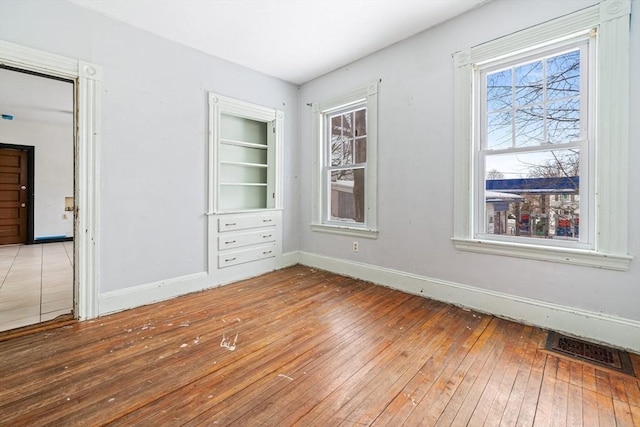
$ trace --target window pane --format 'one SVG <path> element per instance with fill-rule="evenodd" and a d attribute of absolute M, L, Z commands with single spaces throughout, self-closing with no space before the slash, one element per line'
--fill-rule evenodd
<path fill-rule="evenodd" d="M 542 66 L 542 61 L 538 61 L 531 63 L 522 65 L 515 68 L 515 94 L 516 104 L 521 106 L 533 103 L 539 103 L 543 101 L 543 89 Z"/>
<path fill-rule="evenodd" d="M 367 141 L 366 137 L 364 138 L 358 138 L 355 142 L 355 162 L 358 163 L 365 163 L 366 161 L 366 145 Z"/>
<path fill-rule="evenodd" d="M 512 147 L 512 115 L 511 111 L 503 111 L 501 112 L 489 114 L 487 118 L 487 149 L 506 149 Z"/>
<path fill-rule="evenodd" d="M 364 183 L 365 172 L 364 168 L 356 168 L 358 169 L 336 170 L 330 171 L 330 207 L 329 212 L 330 220 L 336 220 L 360 223 L 364 223 L 364 199 L 365 181 Z"/>
<path fill-rule="evenodd" d="M 331 135 L 334 136 L 342 136 L 343 132 L 342 133 L 343 128 L 342 123 L 342 116 L 335 116 L 330 118 L 331 128 Z"/>
<path fill-rule="evenodd" d="M 564 177 L 577 176 L 579 173 L 579 149 L 564 149 L 562 150 L 552 150 L 540 152 L 514 154 L 488 155 L 485 158 L 485 171 L 490 171 L 495 170 L 501 173 L 502 177 L 507 179 L 518 178 L 553 177 Z"/>
<path fill-rule="evenodd" d="M 580 139 L 580 105 L 579 98 L 571 98 L 549 103 L 547 110 L 547 138 L 549 143 L 560 143 L 574 141 Z"/>
<path fill-rule="evenodd" d="M 512 73 L 511 69 L 509 69 L 487 75 L 487 110 L 490 111 L 501 110 L 507 108 L 511 109 L 512 103 Z"/>
<path fill-rule="evenodd" d="M 355 125 L 354 125 L 356 133 L 355 134 L 356 137 L 366 136 L 367 134 L 366 107 L 356 111 L 355 114 Z"/>
<path fill-rule="evenodd" d="M 501 234 L 528 237 L 577 240 L 579 236 L 580 199 L 579 194 L 579 150 L 571 149 L 521 154 L 491 155 L 485 157 L 485 234 Z"/>
<path fill-rule="evenodd" d="M 545 141 L 544 136 L 544 129 L 543 108 L 538 106 L 537 106 L 516 110 L 514 123 L 516 136 L 515 137 L 515 145 L 518 147 L 522 147 L 539 145 Z"/>
<path fill-rule="evenodd" d="M 548 92 L 547 96 L 549 100 L 560 98 L 578 96 L 580 88 L 580 50 L 575 50 L 564 54 L 548 58 L 547 61 L 547 88 Z"/>
<path fill-rule="evenodd" d="M 354 119 L 353 114 L 354 113 L 350 112 L 342 115 L 332 117 L 332 135 L 341 135 L 347 137 L 353 137 L 353 124 Z"/>
<path fill-rule="evenodd" d="M 330 154 L 331 158 L 331 166 L 339 166 L 344 164 L 345 152 L 345 144 L 347 144 L 347 139 L 341 136 L 337 135 L 332 135 L 331 142 L 331 150 Z"/>

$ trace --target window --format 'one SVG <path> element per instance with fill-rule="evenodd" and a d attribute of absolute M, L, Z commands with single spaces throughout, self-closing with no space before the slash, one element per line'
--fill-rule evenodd
<path fill-rule="evenodd" d="M 314 104 L 314 127 L 313 131 L 315 143 L 314 174 L 314 217 L 312 225 L 313 230 L 376 238 L 376 163 L 377 85 L 375 83 L 341 97 L 328 101 Z"/>
<path fill-rule="evenodd" d="M 600 4 L 455 54 L 456 150 L 454 243 L 457 249 L 622 270 L 628 269 L 630 260 L 627 247 L 627 204 L 628 96 L 629 2 L 606 0 Z"/>
<path fill-rule="evenodd" d="M 571 40 L 516 59 L 490 61 L 476 67 L 475 76 L 478 104 L 475 112 L 478 137 L 475 142 L 478 198 L 475 202 L 478 236 L 515 242 L 533 239 L 544 239 L 544 245 L 593 248 L 593 238 L 588 221 L 593 211 L 590 187 L 589 165 L 593 146 L 589 114 L 592 109 L 589 100 L 590 53 L 594 37 L 587 34 L 576 41 Z M 569 206 L 560 202 L 559 196 L 577 195 L 578 199 Z M 584 231 L 580 234 L 580 217 L 582 212 Z"/>

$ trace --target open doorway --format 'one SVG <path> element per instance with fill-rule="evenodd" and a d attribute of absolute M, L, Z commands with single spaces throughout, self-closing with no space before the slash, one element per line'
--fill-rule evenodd
<path fill-rule="evenodd" d="M 74 156 L 74 81 L 11 68 L 0 68 L 0 111 L 2 115 L 0 122 L 0 332 L 56 319 L 68 320 L 74 317 L 74 215 L 75 211 L 74 194 L 75 161 Z"/>

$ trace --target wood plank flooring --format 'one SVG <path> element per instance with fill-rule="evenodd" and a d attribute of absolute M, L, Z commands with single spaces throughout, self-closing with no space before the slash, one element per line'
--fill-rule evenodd
<path fill-rule="evenodd" d="M 635 378 L 558 356 L 544 350 L 546 331 L 302 266 L 297 266 L 245 281 L 73 325 L 0 341 L 0 426 L 82 425 L 145 426 L 403 426 L 530 426 L 616 426 L 640 426 L 640 382 Z M 635 371 L 640 372 L 640 356 L 632 355 Z"/>

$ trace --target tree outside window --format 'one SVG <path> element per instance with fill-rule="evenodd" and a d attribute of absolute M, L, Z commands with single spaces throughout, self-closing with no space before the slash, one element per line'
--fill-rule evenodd
<path fill-rule="evenodd" d="M 332 115 L 327 115 L 326 119 L 329 127 L 330 142 L 327 146 L 330 164 L 326 167 L 330 188 L 328 216 L 330 220 L 345 221 L 353 221 L 357 223 L 365 223 L 365 181 L 367 133 L 366 107 L 358 106 L 358 107 Z"/>
<path fill-rule="evenodd" d="M 486 68 L 480 73 L 484 83 L 481 95 L 484 125 L 479 150 L 482 164 L 485 199 L 484 206 L 484 233 L 571 240 L 579 240 L 580 200 L 580 160 L 588 154 L 584 148 L 587 141 L 587 116 L 582 98 L 587 97 L 583 85 L 587 52 L 587 43 L 583 42 L 561 51 L 538 56 L 518 63 Z"/>

